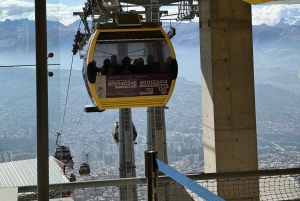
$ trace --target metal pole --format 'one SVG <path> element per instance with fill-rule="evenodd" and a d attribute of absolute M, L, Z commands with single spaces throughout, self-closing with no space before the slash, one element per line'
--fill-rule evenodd
<path fill-rule="evenodd" d="M 49 200 L 49 176 L 48 141 L 48 83 L 47 60 L 47 32 L 46 9 L 46 0 L 35 0 L 35 30 L 36 52 L 36 78 L 37 118 L 37 175 L 38 197 L 38 201 L 44 201 Z"/>
<path fill-rule="evenodd" d="M 154 112 L 155 107 L 148 107 L 147 110 L 147 150 L 157 151 L 156 136 L 156 130 L 155 125 L 156 121 L 155 117 Z"/>
<path fill-rule="evenodd" d="M 156 161 L 157 151 L 154 151 L 148 150 L 144 152 L 145 154 L 145 176 L 147 179 L 147 193 L 148 201 L 156 201 L 158 200 L 157 191 L 157 183 L 158 171 L 156 166 L 155 165 Z"/>

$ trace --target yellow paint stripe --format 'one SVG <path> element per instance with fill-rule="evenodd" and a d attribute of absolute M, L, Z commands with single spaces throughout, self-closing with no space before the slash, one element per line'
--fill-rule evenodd
<path fill-rule="evenodd" d="M 91 41 L 88 48 L 87 61 L 87 65 L 91 62 L 93 61 L 95 46 L 96 46 L 97 38 L 100 32 L 99 28 L 95 33 L 91 35 Z M 89 87 L 92 95 L 92 97 L 98 97 L 96 90 L 96 88 L 94 84 L 89 83 Z M 94 98 L 95 101 L 99 109 L 102 109 L 102 107 L 101 103 L 98 98 Z"/>
<path fill-rule="evenodd" d="M 250 4 L 261 4 L 273 1 L 275 0 L 242 0 Z"/>

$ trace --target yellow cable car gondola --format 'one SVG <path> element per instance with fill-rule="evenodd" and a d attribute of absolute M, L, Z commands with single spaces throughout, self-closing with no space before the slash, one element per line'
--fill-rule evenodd
<path fill-rule="evenodd" d="M 90 37 L 88 44 L 83 66 L 83 75 L 87 89 L 92 101 L 99 110 L 122 108 L 144 107 L 165 106 L 169 100 L 174 89 L 178 71 L 177 63 L 175 53 L 169 37 L 161 27 L 156 23 L 141 23 L 139 15 L 131 14 L 118 14 L 114 23 L 99 25 Z M 125 21 L 130 18 L 132 22 Z"/>

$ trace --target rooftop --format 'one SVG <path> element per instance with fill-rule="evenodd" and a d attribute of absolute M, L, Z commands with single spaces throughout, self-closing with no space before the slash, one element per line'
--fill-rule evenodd
<path fill-rule="evenodd" d="M 26 186 L 37 185 L 37 159 L 31 159 L 29 160 L 24 160 L 1 163 L 0 164 L 0 188 L 9 187 L 15 187 Z M 52 156 L 49 156 L 49 184 L 62 183 L 66 183 L 70 182 L 64 173 L 63 164 Z"/>

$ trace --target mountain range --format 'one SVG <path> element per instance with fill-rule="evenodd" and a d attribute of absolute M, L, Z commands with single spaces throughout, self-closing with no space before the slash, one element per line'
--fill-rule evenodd
<path fill-rule="evenodd" d="M 298 142 L 294 140 L 300 136 L 300 82 L 299 78 L 300 62 L 300 26 L 269 26 L 265 25 L 253 26 L 253 37 L 256 107 L 258 136 L 274 140 L 279 144 L 288 142 L 293 145 L 299 146 Z M 199 24 L 191 21 L 190 23 L 173 24 L 176 29 L 176 35 L 172 40 L 176 53 L 179 66 L 179 78 L 172 97 L 168 105 L 170 109 L 166 111 L 167 128 L 168 132 L 201 133 L 201 96 L 200 75 Z M 60 64 L 60 70 L 53 66 L 49 66 L 54 73 L 54 77 L 49 78 L 49 106 L 50 112 L 49 117 L 52 122 L 50 126 L 51 133 L 55 133 L 59 129 L 62 111 L 67 89 L 67 84 L 71 62 L 73 56 L 71 51 L 74 37 L 78 28 L 79 22 L 75 22 L 67 26 L 55 21 L 48 21 L 48 46 L 49 52 L 53 52 L 55 56 L 48 60 L 50 64 Z M 1 68 L 0 110 L 4 114 L 0 116 L 0 122 L 14 121 L 15 115 L 10 113 L 16 111 L 20 114 L 24 114 L 24 122 L 34 122 L 35 100 L 35 74 L 34 70 Z M 0 23 L 1 38 L 0 43 L 0 65 L 35 64 L 35 40 L 34 21 L 25 20 L 7 20 Z M 82 60 L 76 54 L 73 59 L 73 74 L 71 82 L 68 110 L 66 123 L 70 125 L 76 124 L 86 101 L 87 95 L 81 76 Z M 92 114 L 83 121 L 82 125 L 96 125 L 104 129 L 117 112 L 114 110 L 110 110 L 101 115 Z M 141 109 L 133 109 L 133 115 L 134 121 L 140 131 L 145 132 L 145 111 Z M 164 28 L 168 31 L 170 25 L 164 24 Z"/>
<path fill-rule="evenodd" d="M 292 70 L 300 70 L 300 59 L 299 55 L 300 49 L 300 26 L 287 26 L 286 19 L 282 19 L 276 26 L 269 26 L 265 25 L 253 26 L 253 35 L 254 65 L 255 69 L 262 68 L 266 69 L 276 67 Z M 0 65 L 16 65 L 25 64 L 29 65 L 35 63 L 35 30 L 34 21 L 26 19 L 20 20 L 7 20 L 0 23 L 0 30 L 1 34 L 0 45 L 0 57 L 5 59 L 0 60 Z M 179 65 L 179 75 L 199 83 L 200 73 L 199 26 L 197 22 L 190 21 L 189 23 L 182 23 L 172 24 L 176 29 L 176 35 L 171 39 L 176 52 Z M 48 62 L 54 64 L 60 64 L 60 68 L 66 69 L 70 69 L 71 61 L 73 56 L 71 51 L 74 37 L 79 26 L 79 20 L 67 26 L 55 21 L 47 21 L 48 32 L 47 33 L 48 39 L 47 43 L 49 52 L 53 52 L 55 56 Z M 74 56 L 73 69 L 81 69 L 82 63 L 78 54 Z M 170 24 L 164 22 L 163 27 L 167 32 L 170 28 Z M 84 32 L 83 26 L 80 32 Z"/>

